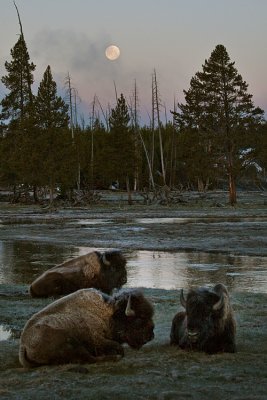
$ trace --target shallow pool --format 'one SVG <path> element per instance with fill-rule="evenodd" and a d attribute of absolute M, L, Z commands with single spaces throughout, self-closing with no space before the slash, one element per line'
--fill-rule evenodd
<path fill-rule="evenodd" d="M 254 256 L 240 256 L 217 253 L 193 252 L 163 251 L 130 250 L 124 252 L 127 258 L 128 287 L 138 287 L 167 289 L 178 289 L 201 285 L 212 285 L 219 282 L 224 283 L 231 290 L 267 293 L 267 284 L 266 257 Z M 68 259 L 84 254 L 95 249 L 86 246 L 80 247 L 56 245 L 43 242 L 13 241 L 0 241 L 0 284 L 29 284 L 40 274 L 47 269 Z"/>

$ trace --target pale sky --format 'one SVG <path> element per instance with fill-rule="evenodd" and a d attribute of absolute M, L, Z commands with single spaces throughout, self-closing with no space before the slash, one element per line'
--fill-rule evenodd
<path fill-rule="evenodd" d="M 153 70 L 156 69 L 161 99 L 165 103 L 169 117 L 169 109 L 173 109 L 174 96 L 179 103 L 183 101 L 183 89 L 188 90 L 192 76 L 201 69 L 205 59 L 209 58 L 217 44 L 224 44 L 238 71 L 249 85 L 248 92 L 253 95 L 254 105 L 262 108 L 267 116 L 267 0 L 101 0 L 16 0 L 23 26 L 24 34 L 31 60 L 36 65 L 34 90 L 35 92 L 49 63 L 60 92 L 63 88 L 65 77 L 70 74 L 73 86 L 77 89 L 81 100 L 78 109 L 88 123 L 93 97 L 97 95 L 104 109 L 110 104 L 112 108 L 115 104 L 114 81 L 119 93 L 123 93 L 128 101 L 133 89 L 134 83 L 136 79 L 143 122 L 148 123 L 148 114 L 151 114 L 151 82 Z M 19 26 L 16 11 L 12 0 L 0 0 L 0 76 L 5 75 L 4 61 L 10 60 L 10 51 L 18 40 Z M 109 61 L 105 56 L 105 48 L 111 44 L 115 44 L 120 48 L 121 56 L 115 61 Z M 0 83 L 0 100 L 5 92 L 5 87 Z"/>

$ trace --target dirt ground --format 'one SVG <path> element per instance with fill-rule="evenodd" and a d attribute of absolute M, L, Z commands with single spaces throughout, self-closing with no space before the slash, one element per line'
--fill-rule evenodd
<path fill-rule="evenodd" d="M 197 399 L 265 400 L 267 391 L 267 293 L 245 291 L 241 288 L 230 293 L 237 322 L 237 353 L 209 355 L 196 352 L 185 352 L 169 345 L 169 337 L 172 318 L 179 308 L 179 290 L 144 289 L 144 293 L 153 302 L 155 310 L 155 339 L 136 352 L 125 345 L 125 356 L 120 362 L 91 365 L 77 365 L 47 366 L 29 370 L 21 367 L 18 360 L 19 335 L 29 317 L 51 301 L 47 299 L 33 299 L 28 296 L 26 284 L 21 282 L 0 284 L 0 325 L 12 333 L 8 339 L 0 341 L 0 399 L 24 400 L 37 399 L 114 399 Z M 224 196 L 198 198 L 191 202 L 169 206 L 146 206 L 139 204 L 129 207 L 125 203 L 93 206 L 86 209 L 60 209 L 48 210 L 35 207 L 24 207 L 2 204 L 0 212 L 0 241 L 30 241 L 69 245 L 129 249 L 218 252 L 232 254 L 267 257 L 267 210 L 265 193 L 244 194 L 235 208 L 229 207 Z M 113 221 L 96 227 L 93 222 L 101 219 Z M 179 218 L 181 223 L 169 223 L 171 218 Z"/>

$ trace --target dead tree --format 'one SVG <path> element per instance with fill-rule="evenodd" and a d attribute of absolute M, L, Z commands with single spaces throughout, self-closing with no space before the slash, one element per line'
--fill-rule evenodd
<path fill-rule="evenodd" d="M 153 176 L 153 172 L 150 157 L 149 159 L 149 154 L 144 141 L 139 125 L 139 120 L 138 122 L 139 117 L 138 108 L 139 103 L 137 87 L 136 81 L 135 79 L 134 85 L 134 89 L 132 98 L 130 103 L 131 103 L 129 107 L 131 116 L 132 126 L 136 137 L 138 135 L 141 144 L 145 154 L 146 159 L 149 172 L 149 179 L 150 185 L 153 191 L 155 189 L 155 185 Z M 138 171 L 137 169 L 135 176 L 136 176 L 136 180 L 138 180 Z M 138 147 L 136 142 L 136 152 Z"/>
<path fill-rule="evenodd" d="M 74 130 L 74 126 L 73 107 L 74 109 L 75 111 L 76 107 L 76 102 L 75 104 L 75 108 L 74 108 L 73 101 L 73 93 L 76 93 L 76 89 L 72 87 L 71 82 L 71 78 L 69 73 L 69 71 L 65 80 L 65 84 L 67 88 L 67 93 L 69 106 L 70 114 L 70 126 L 73 144 L 74 146 L 75 144 Z M 77 189 L 80 190 L 80 182 L 81 178 L 80 169 L 80 161 L 79 148 L 78 143 L 76 143 L 77 161 Z"/>
<path fill-rule="evenodd" d="M 166 174 L 165 167 L 163 150 L 162 135 L 161 129 L 160 112 L 160 102 L 158 85 L 156 73 L 156 72 L 155 68 L 154 71 L 152 81 L 152 109 L 156 111 L 157 126 L 159 137 L 160 154 L 161 164 L 161 170 L 163 182 L 163 185 L 166 185 Z"/>
<path fill-rule="evenodd" d="M 175 175 L 177 159 L 176 145 L 175 134 L 176 133 L 175 124 L 174 113 L 173 116 L 172 127 L 171 146 L 171 150 L 170 169 L 170 173 L 169 186 L 172 188 L 174 184 L 175 180 Z M 174 96 L 174 112 L 176 112 L 176 101 Z"/>
<path fill-rule="evenodd" d="M 29 100 L 30 106 L 33 106 L 33 97 L 31 87 L 31 74 L 29 68 L 29 66 L 26 62 L 27 74 L 27 82 L 28 88 Z M 16 9 L 19 23 L 20 27 L 20 32 L 22 40 L 25 42 L 24 36 L 21 19 L 20 16 L 17 5 L 16 4 L 14 0 L 13 2 Z"/>

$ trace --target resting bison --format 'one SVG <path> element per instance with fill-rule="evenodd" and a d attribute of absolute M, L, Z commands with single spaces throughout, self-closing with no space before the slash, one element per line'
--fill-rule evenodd
<path fill-rule="evenodd" d="M 203 351 L 210 354 L 221 352 L 236 352 L 236 346 L 235 342 L 236 326 L 231 306 L 228 292 L 225 286 L 221 284 L 217 284 L 212 290 L 204 287 L 196 289 L 191 289 L 188 293 L 186 301 L 182 290 L 180 297 L 181 304 L 185 308 L 186 312 L 178 312 L 175 316 L 172 322 L 171 335 L 171 344 L 177 345 L 183 349 Z"/>
<path fill-rule="evenodd" d="M 111 296 L 94 289 L 82 289 L 55 301 L 31 317 L 24 327 L 20 340 L 19 361 L 25 367 L 31 367 L 49 364 L 80 363 L 94 363 L 98 361 L 116 360 L 124 356 L 122 343 L 126 343 L 133 348 L 138 349 L 147 342 L 153 339 L 154 335 L 153 331 L 154 327 L 152 318 L 153 314 L 153 307 L 140 291 L 132 289 L 122 290 Z"/>
<path fill-rule="evenodd" d="M 46 271 L 31 284 L 30 289 L 30 293 L 32 297 L 45 297 L 68 294 L 83 288 L 95 288 L 109 294 L 115 288 L 119 288 L 127 282 L 126 261 L 125 257 L 118 251 L 113 250 L 102 253 L 95 251 L 65 262 Z"/>

